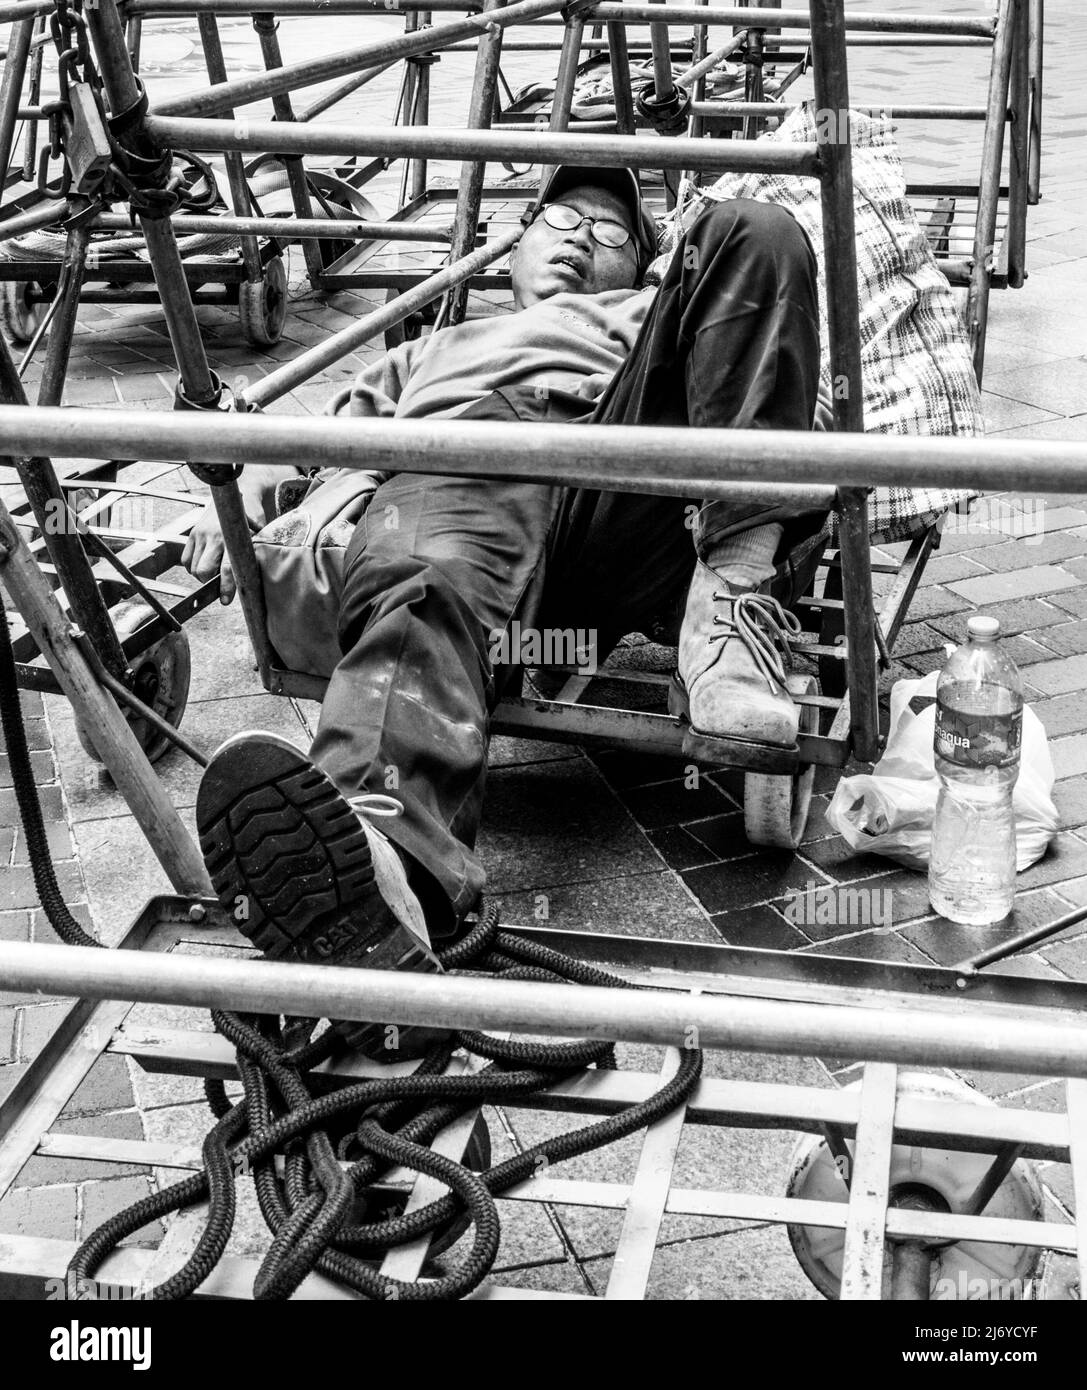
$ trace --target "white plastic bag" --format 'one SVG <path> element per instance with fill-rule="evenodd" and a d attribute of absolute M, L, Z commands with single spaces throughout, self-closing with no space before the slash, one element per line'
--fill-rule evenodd
<path fill-rule="evenodd" d="M 842 778 L 826 813 L 827 820 L 854 850 L 885 855 L 913 869 L 927 870 L 939 782 L 935 769 L 933 746 L 937 671 L 921 679 L 897 682 L 891 691 L 891 722 L 885 753 L 871 774 Z M 1024 705 L 1020 770 L 1013 794 L 1017 848 L 1017 872 L 1041 858 L 1060 825 L 1052 795 L 1054 772 L 1043 725 L 1030 707 Z"/>

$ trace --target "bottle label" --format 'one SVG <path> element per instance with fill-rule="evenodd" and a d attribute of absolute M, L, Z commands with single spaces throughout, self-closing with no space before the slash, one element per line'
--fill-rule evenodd
<path fill-rule="evenodd" d="M 1006 767 L 1015 764 L 1019 758 L 1022 722 L 1022 710 L 1011 713 L 968 713 L 949 707 L 937 699 L 934 744 L 937 755 L 950 762 L 969 767 Z"/>

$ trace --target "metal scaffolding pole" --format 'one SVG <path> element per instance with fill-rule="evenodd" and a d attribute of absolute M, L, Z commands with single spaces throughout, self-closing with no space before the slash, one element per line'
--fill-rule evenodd
<path fill-rule="evenodd" d="M 419 31 L 409 32 L 391 40 L 284 66 L 272 72 L 219 84 L 203 91 L 184 94 L 158 104 L 157 113 L 166 115 L 219 113 L 227 109 L 320 83 L 332 78 L 411 56 L 436 51 L 450 44 L 517 23 L 521 23 L 562 9 L 562 0 L 521 0 L 508 8 Z"/>
<path fill-rule="evenodd" d="M 1008 1015 L 974 1000 L 969 1009 L 925 1006 L 889 1009 L 879 1004 L 851 1005 L 665 989 L 626 990 L 587 985 L 279 963 L 270 961 L 20 943 L 0 943 L 0 977 L 8 988 L 40 990 L 87 999 L 126 999 L 268 1014 L 506 1031 L 536 1035 L 605 1039 L 684 1047 L 718 1048 L 793 1056 L 826 1056 L 1087 1078 L 1087 1023 L 1065 1011 L 1040 1009 L 1008 1026 Z"/>
<path fill-rule="evenodd" d="M 813 144 L 755 146 L 754 142 L 692 140 L 681 137 L 665 141 L 639 136 L 584 135 L 549 131 L 515 132 L 403 127 L 369 130 L 335 124 L 280 126 L 273 122 L 252 120 L 241 124 L 220 120 L 149 115 L 145 124 L 150 135 L 165 145 L 215 152 L 239 147 L 250 151 L 341 155 L 352 154 L 398 157 L 423 156 L 429 159 L 480 159 L 534 164 L 559 163 L 681 169 L 696 166 L 710 170 L 761 171 L 819 176 L 824 168 L 823 147 Z"/>
<path fill-rule="evenodd" d="M 0 406 L 0 453 L 44 452 L 55 458 L 140 457 L 149 460 L 199 459 L 212 463 L 294 464 L 300 452 L 323 466 L 529 480 L 661 495 L 728 497 L 730 484 L 858 487 L 901 486 L 1087 493 L 1087 447 L 1080 443 L 998 438 L 879 436 L 877 450 L 865 434 L 692 428 L 683 432 L 682 451 L 676 452 L 676 430 L 654 426 L 532 425 L 491 421 L 378 419 L 107 410 Z"/>

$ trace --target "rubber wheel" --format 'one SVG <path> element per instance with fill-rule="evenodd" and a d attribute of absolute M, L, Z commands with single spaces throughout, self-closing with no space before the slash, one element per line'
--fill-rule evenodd
<path fill-rule="evenodd" d="M 815 771 L 815 764 L 800 767 L 796 774 L 746 773 L 744 785 L 744 816 L 746 836 L 751 844 L 795 850 L 801 842 L 810 807 Z M 814 677 L 807 675 L 790 675 L 786 682 L 789 693 L 794 696 L 817 694 L 818 685 Z M 818 706 L 800 705 L 799 729 L 804 734 L 818 734 Z"/>
<path fill-rule="evenodd" d="M 30 343 L 48 310 L 48 304 L 40 301 L 31 302 L 28 297 L 31 292 L 41 294 L 41 286 L 35 281 L 9 281 L 3 281 L 3 290 L 0 296 L 0 321 L 12 340 L 21 344 Z"/>
<path fill-rule="evenodd" d="M 133 675 L 131 688 L 136 696 L 153 709 L 173 727 L 178 727 L 185 711 L 191 676 L 190 646 L 187 635 L 182 631 L 169 633 L 133 658 L 131 664 Z M 125 706 L 121 708 L 149 762 L 155 762 L 174 746 L 167 737 Z M 111 614 L 118 637 L 123 642 L 154 616 L 153 610 L 140 599 L 129 599 L 118 605 Z M 83 749 L 95 761 L 102 762 L 86 729 L 77 717 L 76 732 Z"/>
<path fill-rule="evenodd" d="M 285 323 L 288 304 L 286 269 L 282 257 L 274 256 L 267 262 L 261 281 L 257 283 L 243 282 L 239 287 L 239 312 L 242 329 L 249 343 L 258 347 L 272 346 L 280 341 Z"/>
<path fill-rule="evenodd" d="M 1043 1251 L 1038 1247 L 964 1241 L 933 1243 L 930 1298 L 937 1301 L 1032 1299 L 1038 1294 L 1035 1279 Z M 898 1144 L 892 1146 L 890 1178 L 891 1205 L 909 1192 L 923 1192 L 938 1207 L 960 1214 L 991 1164 L 993 1155 Z M 849 1196 L 840 1165 L 824 1140 L 812 1134 L 801 1137 L 791 1157 L 786 1195 L 793 1199 L 844 1203 Z M 809 1279 L 827 1299 L 839 1298 L 846 1232 L 838 1228 L 789 1225 L 787 1229 L 793 1251 Z M 1019 1159 L 985 1208 L 985 1216 L 1039 1222 L 1043 1213 L 1043 1194 L 1031 1162 Z M 988 1106 L 995 1103 L 957 1080 L 935 1074 L 900 1072 L 897 1097 Z M 885 1250 L 884 1297 L 890 1292 L 892 1253 L 889 1242 Z M 858 1091 L 860 1081 L 844 1089 Z"/>

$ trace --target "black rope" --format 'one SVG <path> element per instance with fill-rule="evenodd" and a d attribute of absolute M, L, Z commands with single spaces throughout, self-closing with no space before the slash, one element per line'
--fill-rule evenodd
<path fill-rule="evenodd" d="M 315 1035 L 317 1021 L 272 1020 L 214 1011 L 214 1026 L 236 1047 L 243 1097 L 232 1105 L 221 1081 L 206 1083 L 215 1125 L 204 1143 L 204 1170 L 110 1218 L 81 1244 L 67 1272 L 74 1288 L 89 1278 L 120 1241 L 170 1212 L 207 1202 L 207 1217 L 199 1242 L 183 1268 L 146 1295 L 168 1300 L 191 1295 L 214 1270 L 234 1223 L 236 1178 L 251 1176 L 261 1213 L 273 1237 L 253 1285 L 257 1299 L 287 1299 L 311 1272 L 323 1274 L 372 1299 L 426 1301 L 461 1299 L 481 1284 L 495 1261 L 501 1232 L 495 1198 L 549 1166 L 636 1133 L 685 1101 L 701 1075 L 701 1052 L 684 1050 L 676 1074 L 651 1096 L 610 1116 L 540 1143 L 479 1173 L 432 1151 L 428 1144 L 452 1121 L 479 1106 L 538 1094 L 587 1067 L 614 1069 L 614 1045 L 607 1041 L 524 1042 L 463 1030 L 429 1052 L 413 1073 L 344 1084 L 315 1069 L 343 1044 L 331 1028 Z M 464 939 L 440 954 L 446 969 L 630 988 L 629 982 L 499 929 L 497 911 L 490 907 Z M 449 1193 L 412 1214 L 387 1213 L 388 1197 L 374 1186 L 396 1166 L 438 1179 Z M 418 1282 L 389 1279 L 379 1269 L 384 1252 L 429 1235 L 431 1266 Z M 458 1047 L 487 1061 L 475 1074 L 443 1075 L 454 1049 Z M 451 1269 L 436 1266 L 433 1258 L 471 1229 L 471 1244 Z"/>
<path fill-rule="evenodd" d="M 7 617 L 5 612 L 0 618 L 3 635 L 0 641 L 0 716 L 19 813 L 25 837 L 35 888 L 51 926 L 61 940 L 69 944 L 97 947 L 101 944 L 86 932 L 68 909 L 59 888 L 44 826 L 36 782 L 32 766 L 22 717 L 16 667 Z"/>
<path fill-rule="evenodd" d="M 212 1011 L 213 1025 L 235 1047 L 244 1096 L 233 1103 L 220 1079 L 204 1085 L 215 1123 L 202 1144 L 203 1169 L 169 1188 L 149 1195 L 102 1223 L 78 1248 L 67 1270 L 69 1295 L 75 1298 L 120 1241 L 169 1213 L 206 1203 L 207 1214 L 196 1246 L 181 1268 L 146 1294 L 157 1301 L 187 1298 L 209 1278 L 222 1256 L 236 1220 L 236 1180 L 249 1175 L 272 1240 L 255 1280 L 254 1295 L 261 1300 L 287 1299 L 311 1272 L 321 1273 L 372 1299 L 447 1300 L 462 1298 L 478 1287 L 494 1264 L 501 1235 L 495 1198 L 553 1164 L 634 1134 L 684 1102 L 701 1077 L 701 1052 L 684 1050 L 676 1073 L 653 1095 L 601 1120 L 546 1140 L 482 1172 L 433 1152 L 429 1144 L 455 1119 L 483 1105 L 538 1094 L 588 1067 L 615 1069 L 614 1045 L 608 1041 L 540 1042 L 501 1039 L 476 1031 L 460 1031 L 429 1050 L 413 1073 L 345 1084 L 317 1069 L 345 1045 L 331 1027 L 319 1032 L 319 1020 L 275 1019 Z M 99 946 L 71 915 L 60 893 L 47 842 L 24 730 L 13 650 L 6 620 L 0 647 L 0 715 L 35 884 L 49 921 L 63 942 Z M 445 970 L 620 988 L 633 987 L 620 978 L 499 929 L 497 909 L 489 907 L 463 939 L 438 955 Z M 431 1269 L 415 1283 L 381 1275 L 382 1252 L 429 1235 L 431 1261 L 471 1229 L 471 1246 L 450 1271 Z M 374 1187 L 396 1166 L 436 1178 L 449 1193 L 415 1212 L 388 1214 L 388 1197 Z M 450 1076 L 443 1073 L 458 1046 L 487 1062 L 479 1072 Z"/>

